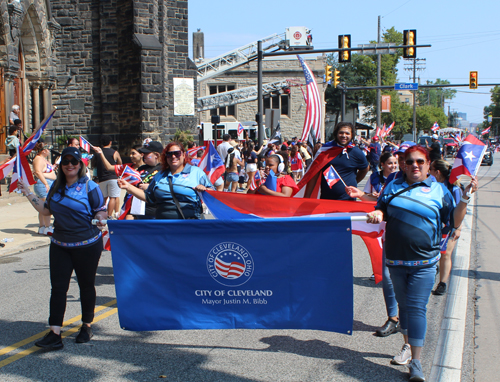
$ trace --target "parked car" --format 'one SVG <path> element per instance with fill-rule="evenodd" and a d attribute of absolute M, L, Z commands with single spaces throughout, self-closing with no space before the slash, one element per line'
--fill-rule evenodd
<path fill-rule="evenodd" d="M 485 164 L 489 166 L 491 166 L 493 163 L 493 158 L 494 150 L 490 143 L 491 142 L 484 140 L 486 141 L 481 141 L 486 144 L 487 148 L 483 157 L 481 164 Z"/>

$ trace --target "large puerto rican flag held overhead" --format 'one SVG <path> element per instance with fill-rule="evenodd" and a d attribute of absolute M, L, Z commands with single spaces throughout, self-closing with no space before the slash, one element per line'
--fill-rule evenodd
<path fill-rule="evenodd" d="M 481 164 L 482 159 L 486 150 L 487 146 L 477 138 L 470 134 L 465 139 L 456 156 L 450 175 L 449 181 L 452 185 L 461 176 L 459 175 L 475 176 Z"/>
<path fill-rule="evenodd" d="M 317 142 L 321 140 L 321 124 L 323 120 L 323 110 L 320 93 L 313 73 L 305 61 L 299 56 L 297 56 L 303 70 L 306 82 L 307 93 L 305 101 L 306 103 L 306 115 L 302 134 L 301 141 L 307 141 L 311 130 Z"/>
<path fill-rule="evenodd" d="M 218 192 L 207 190 L 206 192 L 200 193 L 204 203 L 216 219 L 242 220 L 249 219 L 285 218 L 293 218 L 302 217 L 306 218 L 335 217 L 366 217 L 366 214 L 374 210 L 375 202 L 344 201 L 296 198 L 281 198 L 272 196 Z M 382 248 L 381 241 L 385 226 L 385 222 L 378 224 L 370 224 L 365 221 L 352 220 L 352 234 L 359 235 L 366 245 L 370 255 L 374 275 L 377 283 L 382 280 Z"/>

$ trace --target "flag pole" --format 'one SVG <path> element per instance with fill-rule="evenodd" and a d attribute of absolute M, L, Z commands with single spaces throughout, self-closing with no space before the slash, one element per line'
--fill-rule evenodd
<path fill-rule="evenodd" d="M 346 184 L 340 175 L 338 173 L 333 165 L 331 165 L 331 166 L 335 172 L 336 174 L 342 182 L 343 183 L 346 188 L 347 186 Z"/>

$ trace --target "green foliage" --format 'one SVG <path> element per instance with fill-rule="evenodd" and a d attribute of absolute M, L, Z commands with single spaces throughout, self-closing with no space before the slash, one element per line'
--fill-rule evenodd
<path fill-rule="evenodd" d="M 416 111 L 417 111 L 416 115 L 417 131 L 425 131 L 431 134 L 431 128 L 436 121 L 440 127 L 446 127 L 448 120 L 447 116 L 441 108 L 427 105 L 417 107 Z"/>
<path fill-rule="evenodd" d="M 388 127 L 394 120 L 395 124 L 393 130 L 390 132 L 396 137 L 394 138 L 398 140 L 402 139 L 404 134 L 411 133 L 412 128 L 413 124 L 412 121 L 413 111 L 412 107 L 408 104 L 399 101 L 399 98 L 396 91 L 388 92 L 391 96 L 391 113 L 382 113 L 381 116 L 382 123 L 385 123 Z"/>
<path fill-rule="evenodd" d="M 489 135 L 491 137 L 496 136 L 500 134 L 500 86 L 496 85 L 491 91 L 491 99 L 492 103 L 484 108 L 484 121 L 481 128 L 485 128 L 491 125 L 492 126 L 492 130 Z M 487 118 L 489 114 L 493 117 L 492 122 L 488 122 Z"/>
<path fill-rule="evenodd" d="M 70 135 L 60 135 L 58 136 L 57 136 L 56 140 L 55 144 L 56 142 L 57 147 L 64 146 L 66 146 L 67 142 L 70 138 L 77 138 L 76 136 Z"/>
<path fill-rule="evenodd" d="M 448 88 L 424 88 L 417 91 L 417 105 L 430 105 L 436 107 L 444 108 L 444 103 L 446 99 L 450 100 L 454 98 L 457 92 L 458 91 Z M 447 80 L 442 80 L 438 78 L 435 82 L 431 81 L 426 82 L 427 85 L 448 85 L 451 83 Z"/>
<path fill-rule="evenodd" d="M 194 141 L 193 135 L 188 131 L 184 130 L 177 129 L 172 140 L 172 141 L 176 141 L 182 144 L 183 144 L 184 148 L 187 148 L 188 142 L 190 142 Z"/>

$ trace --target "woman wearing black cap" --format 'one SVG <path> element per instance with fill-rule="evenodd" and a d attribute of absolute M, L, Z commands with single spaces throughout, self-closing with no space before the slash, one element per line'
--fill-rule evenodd
<path fill-rule="evenodd" d="M 93 320 L 96 299 L 95 278 L 98 264 L 102 250 L 102 235 L 99 228 L 105 226 L 99 222 L 96 227 L 92 223 L 92 219 L 105 220 L 107 216 L 106 208 L 102 194 L 97 184 L 86 177 L 86 167 L 77 148 L 67 147 L 61 154 L 60 170 L 55 181 L 50 189 L 45 203 L 32 193 L 26 184 L 19 182 L 19 188 L 38 212 L 46 216 L 52 214 L 54 218 L 54 231 L 52 236 L 49 254 L 50 260 L 51 295 L 50 302 L 49 333 L 42 339 L 34 344 L 40 347 L 51 349 L 61 349 L 63 346 L 61 332 L 66 305 L 66 296 L 73 270 L 76 274 L 80 291 L 80 296 L 82 311 L 82 327 L 76 339 L 77 343 L 89 342 L 93 335 L 90 326 Z"/>

